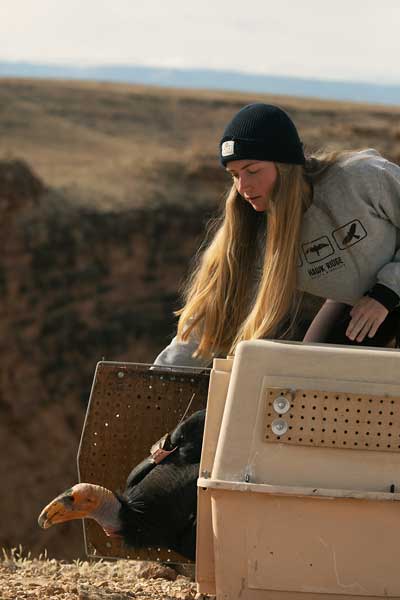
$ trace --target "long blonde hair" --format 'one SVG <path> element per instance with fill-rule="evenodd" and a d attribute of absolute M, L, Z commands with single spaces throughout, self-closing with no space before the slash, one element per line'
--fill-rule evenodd
<path fill-rule="evenodd" d="M 303 213 L 312 203 L 312 185 L 322 177 L 327 169 L 350 152 L 336 152 L 320 153 L 307 158 L 305 166 L 276 163 L 277 177 L 268 201 L 269 207 L 268 213 L 258 213 L 241 197 L 233 184 L 227 194 L 223 214 L 213 223 L 199 256 L 199 260 L 186 285 L 184 293 L 184 307 L 175 314 L 180 316 L 178 326 L 178 339 L 185 340 L 192 334 L 197 335 L 199 342 L 195 355 L 207 357 L 222 353 L 233 353 L 240 340 L 263 338 L 283 337 L 282 324 L 287 318 L 296 314 L 296 291 L 298 251 Z M 255 292 L 257 259 L 260 249 L 256 241 L 266 239 L 261 278 Z M 213 235 L 211 243 L 206 242 Z"/>

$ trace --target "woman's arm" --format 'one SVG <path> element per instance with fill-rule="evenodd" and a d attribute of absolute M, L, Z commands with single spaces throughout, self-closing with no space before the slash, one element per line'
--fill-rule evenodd
<path fill-rule="evenodd" d="M 397 237 L 396 250 L 392 260 L 381 268 L 377 274 L 376 283 L 368 293 L 368 296 L 374 299 L 381 304 L 390 312 L 399 305 L 400 297 L 400 249 L 399 245 L 400 241 L 400 166 L 385 160 L 375 172 L 375 177 L 368 180 L 371 187 L 371 197 L 373 205 L 377 215 L 382 219 L 390 221 L 397 229 Z M 375 189 L 375 181 L 379 184 L 378 189 Z"/>
<path fill-rule="evenodd" d="M 155 366 L 193 367 L 204 368 L 210 365 L 212 358 L 206 359 L 192 356 L 198 345 L 198 339 L 194 336 L 192 334 L 187 342 L 179 341 L 174 337 L 170 344 L 157 356 L 153 364 Z"/>

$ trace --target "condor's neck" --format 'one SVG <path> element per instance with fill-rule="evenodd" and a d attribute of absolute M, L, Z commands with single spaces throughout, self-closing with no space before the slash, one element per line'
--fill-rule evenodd
<path fill-rule="evenodd" d="M 91 512 L 90 517 L 96 520 L 108 536 L 116 536 L 121 528 L 121 521 L 119 515 L 121 505 L 118 499 L 111 491 L 101 487 L 100 493 L 101 495 L 101 501 L 96 509 Z"/>

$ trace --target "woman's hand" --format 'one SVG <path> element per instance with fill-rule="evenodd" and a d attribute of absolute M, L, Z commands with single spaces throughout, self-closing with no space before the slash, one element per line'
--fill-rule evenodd
<path fill-rule="evenodd" d="M 387 316 L 389 311 L 379 302 L 376 300 L 367 296 L 364 296 L 355 304 L 350 312 L 351 320 L 346 332 L 347 337 L 354 341 L 362 342 L 367 334 L 371 338 L 375 335 L 379 327 Z"/>

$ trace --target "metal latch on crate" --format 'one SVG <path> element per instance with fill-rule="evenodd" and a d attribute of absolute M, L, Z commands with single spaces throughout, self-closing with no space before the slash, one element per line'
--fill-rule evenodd
<path fill-rule="evenodd" d="M 266 393 L 266 422 L 264 440 L 269 443 L 281 443 L 310 446 L 400 452 L 400 396 L 370 395 L 328 391 L 279 388 L 267 388 Z"/>

